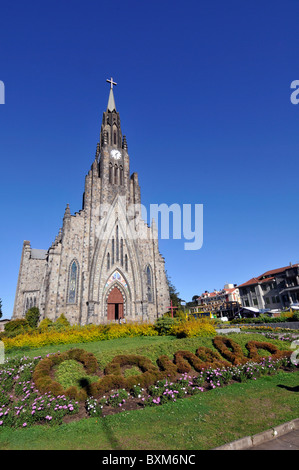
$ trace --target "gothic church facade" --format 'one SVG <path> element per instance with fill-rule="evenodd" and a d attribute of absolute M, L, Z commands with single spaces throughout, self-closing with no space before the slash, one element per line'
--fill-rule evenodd
<path fill-rule="evenodd" d="M 165 269 L 164 257 L 159 253 L 157 231 L 153 222 L 151 227 L 141 218 L 141 208 L 140 189 L 137 173 L 130 174 L 130 163 L 126 138 L 122 135 L 119 114 L 116 109 L 113 91 L 114 80 L 110 79 L 110 91 L 107 109 L 103 114 L 100 136 L 95 158 L 85 180 L 85 187 L 82 210 L 72 215 L 68 204 L 66 208 L 61 228 L 55 240 L 48 250 L 32 249 L 29 241 L 24 240 L 12 319 L 22 318 L 30 307 L 36 306 L 40 309 L 41 319 L 48 318 L 54 321 L 63 313 L 71 324 L 98 324 L 117 321 L 124 319 L 128 321 L 153 321 L 167 311 L 169 306 L 169 292 Z"/>

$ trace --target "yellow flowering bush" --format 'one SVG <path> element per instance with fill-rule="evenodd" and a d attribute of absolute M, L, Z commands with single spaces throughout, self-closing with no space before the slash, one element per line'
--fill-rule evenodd
<path fill-rule="evenodd" d="M 51 345 L 68 344 L 85 343 L 120 338 L 126 337 L 143 336 L 157 336 L 158 333 L 151 324 L 139 324 L 134 323 L 124 325 L 114 324 L 102 325 L 72 326 L 59 331 L 45 328 L 38 329 L 32 332 L 19 335 L 13 338 L 2 337 L 6 351 L 8 351 L 13 348 L 27 347 L 30 348 L 38 348 L 44 346 Z"/>
<path fill-rule="evenodd" d="M 2 340 L 7 351 L 17 348 L 28 348 L 32 349 L 50 345 L 73 344 L 93 342 L 127 337 L 146 336 L 155 336 L 167 334 L 173 335 L 180 338 L 201 336 L 210 337 L 215 336 L 216 332 L 212 321 L 207 319 L 196 319 L 198 320 L 183 321 L 173 324 L 167 332 L 162 332 L 152 324 L 145 323 L 143 324 L 135 323 L 119 324 L 115 323 L 104 325 L 66 326 L 61 329 L 51 328 L 51 323 L 45 323 L 39 328 L 24 333 L 11 338 L 3 336 Z"/>
<path fill-rule="evenodd" d="M 195 337 L 212 337 L 216 335 L 216 331 L 214 326 L 212 322 L 206 319 L 199 319 L 195 320 L 191 320 L 186 322 L 181 322 L 172 326 L 170 330 L 170 334 L 177 336 L 178 338 Z"/>

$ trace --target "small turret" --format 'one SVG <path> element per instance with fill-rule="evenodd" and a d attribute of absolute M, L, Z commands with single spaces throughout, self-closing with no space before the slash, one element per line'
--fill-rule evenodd
<path fill-rule="evenodd" d="M 65 211 L 64 218 L 62 219 L 70 218 L 71 216 L 69 204 L 67 204 Z"/>

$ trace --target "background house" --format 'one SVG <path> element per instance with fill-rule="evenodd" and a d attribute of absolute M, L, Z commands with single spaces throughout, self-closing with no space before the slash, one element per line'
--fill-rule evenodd
<path fill-rule="evenodd" d="M 239 310 L 241 303 L 240 297 L 239 290 L 236 284 L 226 284 L 222 290 L 210 292 L 206 291 L 197 298 L 198 309 L 205 312 L 210 311 L 221 317 L 226 316 L 229 318 L 233 316 Z"/>
<path fill-rule="evenodd" d="M 291 265 L 284 267 L 268 271 L 257 277 L 255 277 L 238 286 L 240 295 L 242 307 L 253 307 L 262 310 L 281 310 L 289 308 L 290 306 L 299 302 L 299 264 Z"/>

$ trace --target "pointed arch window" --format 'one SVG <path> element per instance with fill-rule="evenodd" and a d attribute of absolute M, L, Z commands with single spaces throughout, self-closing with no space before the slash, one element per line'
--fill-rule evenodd
<path fill-rule="evenodd" d="M 128 271 L 128 257 L 126 253 L 125 258 L 125 270 Z"/>
<path fill-rule="evenodd" d="M 108 253 L 107 256 L 107 271 L 110 270 L 110 253 Z"/>
<path fill-rule="evenodd" d="M 124 263 L 123 248 L 123 240 L 121 237 L 120 244 L 120 259 L 121 265 L 122 267 Z"/>
<path fill-rule="evenodd" d="M 108 144 L 110 144 L 110 135 L 108 127 L 105 132 L 104 139 L 106 138 L 107 145 Z"/>
<path fill-rule="evenodd" d="M 120 185 L 123 185 L 123 167 L 124 166 L 120 165 L 119 169 Z"/>
<path fill-rule="evenodd" d="M 112 184 L 113 182 L 113 166 L 111 162 L 109 165 L 109 183 Z"/>
<path fill-rule="evenodd" d="M 152 303 L 153 301 L 153 287 L 152 272 L 151 267 L 148 265 L 146 269 L 146 274 L 147 292 L 147 298 L 148 302 Z"/>
<path fill-rule="evenodd" d="M 112 239 L 112 250 L 111 263 L 113 267 L 115 260 L 115 242 L 113 237 Z"/>
<path fill-rule="evenodd" d="M 120 227 L 116 226 L 116 262 L 120 261 L 119 260 L 119 228 Z"/>
<path fill-rule="evenodd" d="M 115 165 L 114 178 L 114 184 L 118 185 L 119 183 L 119 170 L 118 165 Z"/>
<path fill-rule="evenodd" d="M 68 298 L 67 300 L 69 304 L 75 304 L 77 301 L 77 296 L 78 276 L 78 268 L 79 270 L 78 264 L 76 260 L 73 260 L 70 265 L 69 270 L 68 291 Z"/>

